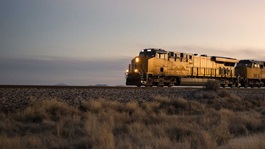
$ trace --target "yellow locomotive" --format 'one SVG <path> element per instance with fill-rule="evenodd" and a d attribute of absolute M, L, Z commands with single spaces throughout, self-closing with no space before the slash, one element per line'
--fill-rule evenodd
<path fill-rule="evenodd" d="M 216 80 L 220 81 L 220 85 L 224 87 L 228 86 L 232 87 L 237 85 L 238 80 L 235 74 L 235 66 L 238 62 L 238 60 L 233 58 L 214 56 L 201 55 L 193 54 L 178 52 L 168 51 L 161 49 L 147 48 L 149 49 L 144 49 L 138 54 L 140 55 L 133 58 L 126 73 L 126 85 L 147 86 L 156 86 L 160 87 L 164 86 L 191 85 L 202 85 L 209 80 Z"/>
<path fill-rule="evenodd" d="M 261 87 L 264 85 L 265 79 L 265 69 L 264 67 L 265 63 L 264 61 L 246 60 L 240 60 L 235 69 L 236 71 L 236 76 L 238 77 L 238 81 L 241 85 L 241 86 L 245 87 L 245 88 L 249 86 L 249 87 L 253 88 L 254 87 Z"/>

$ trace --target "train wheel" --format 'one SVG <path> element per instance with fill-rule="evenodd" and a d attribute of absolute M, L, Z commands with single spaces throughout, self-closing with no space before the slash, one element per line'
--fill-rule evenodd
<path fill-rule="evenodd" d="M 254 88 L 256 84 L 253 82 L 251 82 L 247 85 L 251 88 Z"/>
<path fill-rule="evenodd" d="M 233 84 L 229 84 L 228 87 L 233 88 L 234 87 Z"/>
<path fill-rule="evenodd" d="M 240 85 L 242 84 L 238 83 L 236 84 L 237 88 L 240 88 L 242 86 Z"/>
<path fill-rule="evenodd" d="M 162 81 L 160 81 L 157 86 L 158 87 L 163 87 L 164 86 L 164 82 Z"/>
<path fill-rule="evenodd" d="M 249 87 L 248 86 L 248 84 L 244 82 L 242 82 L 242 86 L 245 88 Z"/>
<path fill-rule="evenodd" d="M 263 82 L 260 82 L 258 88 L 260 88 L 265 84 Z"/>

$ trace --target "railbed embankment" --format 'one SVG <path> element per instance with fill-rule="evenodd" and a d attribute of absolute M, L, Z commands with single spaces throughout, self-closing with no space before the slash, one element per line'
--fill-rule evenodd
<path fill-rule="evenodd" d="M 211 91 L 200 88 L 180 88 L 176 87 L 170 88 L 165 87 L 161 88 L 151 88 L 111 87 L 56 87 L 6 87 L 2 87 L 0 90 L 0 103 L 1 109 L 11 110 L 16 110 L 22 108 L 26 106 L 30 100 L 37 100 L 56 99 L 66 101 L 67 103 L 72 105 L 77 104 L 77 105 L 86 100 L 97 99 L 116 100 L 121 102 L 125 102 L 134 100 L 139 101 L 149 101 L 158 96 L 166 97 L 174 99 L 175 98 L 182 97 L 189 100 L 195 100 L 201 102 L 207 102 L 212 99 L 218 98 L 220 93 L 221 96 L 227 96 L 222 94 L 229 94 L 229 96 L 236 96 L 237 98 L 246 99 L 256 98 L 263 99 L 265 98 L 265 89 L 238 89 L 236 88 L 232 89 L 228 88 L 224 89 L 219 89 L 218 92 Z"/>

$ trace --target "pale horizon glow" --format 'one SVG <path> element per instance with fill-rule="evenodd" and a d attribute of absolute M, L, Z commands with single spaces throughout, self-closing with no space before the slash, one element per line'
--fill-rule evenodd
<path fill-rule="evenodd" d="M 70 85 L 93 85 L 98 84 L 125 85 L 124 72 L 132 58 L 138 55 L 139 51 L 145 48 L 160 48 L 171 51 L 180 51 L 184 52 L 231 57 L 239 59 L 250 59 L 265 60 L 265 27 L 264 12 L 265 1 L 256 0 L 250 1 L 244 0 L 238 1 L 218 0 L 214 1 L 208 0 L 196 0 L 192 1 L 176 0 L 161 1 L 157 0 L 134 1 L 126 0 L 114 0 L 110 1 L 102 0 L 95 1 L 91 0 L 47 0 L 43 1 L 29 0 L 2 0 L 0 4 L 0 67 L 1 71 L 0 78 L 0 84 L 53 84 L 64 83 Z"/>

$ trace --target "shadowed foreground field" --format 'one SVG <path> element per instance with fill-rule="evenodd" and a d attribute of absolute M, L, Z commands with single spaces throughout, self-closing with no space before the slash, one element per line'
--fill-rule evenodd
<path fill-rule="evenodd" d="M 265 144 L 265 98 L 255 97 L 242 98 L 225 90 L 205 90 L 203 96 L 200 100 L 188 100 L 181 97 L 173 98 L 159 96 L 151 97 L 147 101 L 139 100 L 121 101 L 101 99 L 94 99 L 84 100 L 78 104 L 70 104 L 65 101 L 58 98 L 53 99 L 39 100 L 36 98 L 30 99 L 23 108 L 16 110 L 9 111 L 5 109 L 0 111 L 0 148 L 7 149 L 19 148 L 23 149 L 30 148 L 88 148 L 113 148 L 122 149 L 126 148 L 131 149 L 139 148 L 152 149 L 167 149 L 184 148 L 211 149 L 215 148 L 244 149 L 250 148 L 259 149 L 264 148 Z"/>

